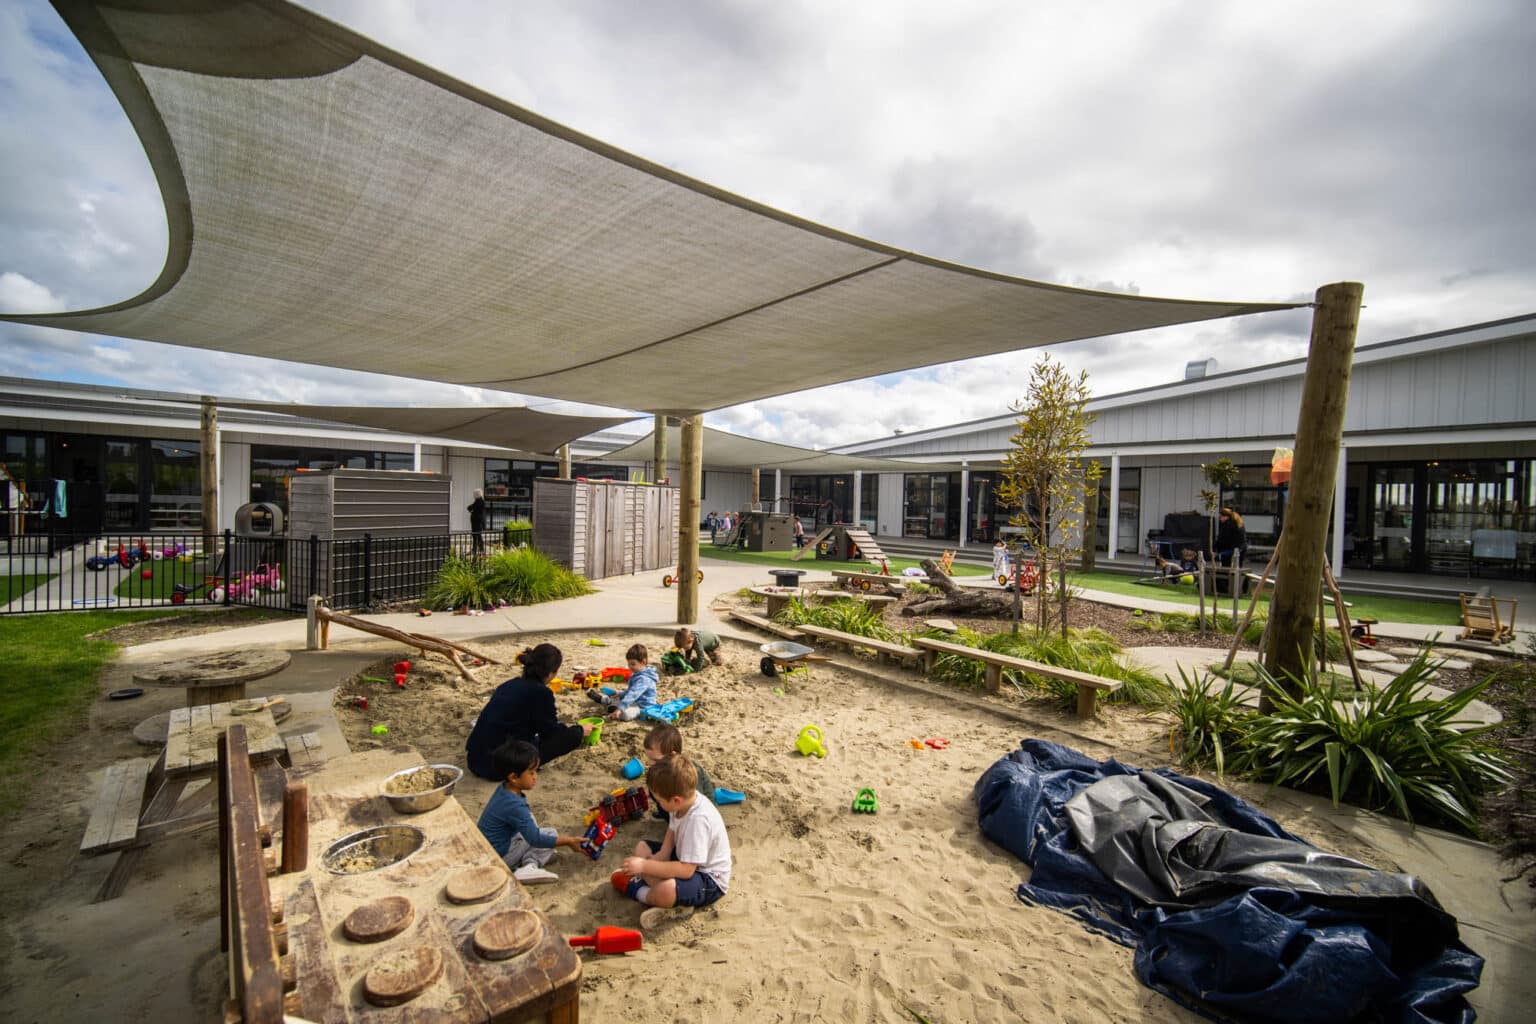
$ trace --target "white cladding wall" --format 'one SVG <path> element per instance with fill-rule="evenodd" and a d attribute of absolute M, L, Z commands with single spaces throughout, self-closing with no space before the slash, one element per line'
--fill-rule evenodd
<path fill-rule="evenodd" d="M 904 473 L 878 473 L 879 489 L 877 497 L 877 512 L 878 518 L 877 535 L 894 536 L 900 534 L 902 526 L 905 478 Z"/>
<path fill-rule="evenodd" d="M 728 511 L 738 513 L 749 508 L 751 500 L 751 471 L 704 471 L 703 476 L 703 496 L 701 500 L 701 519 L 711 511 L 722 513 Z M 771 487 L 771 470 L 764 470 L 769 477 L 769 486 Z M 704 456 L 707 463 L 708 455 L 707 448 Z M 788 488 L 787 478 L 784 485 Z"/>
<path fill-rule="evenodd" d="M 235 509 L 251 501 L 250 471 L 251 457 L 251 444 L 242 442 L 231 442 L 221 437 L 219 457 L 219 529 L 234 529 Z"/>
<path fill-rule="evenodd" d="M 449 498 L 450 521 L 449 532 L 466 532 L 470 530 L 470 522 L 467 507 L 471 503 L 473 490 L 477 488 L 483 489 L 485 478 L 485 457 L 449 456 L 450 493 Z"/>

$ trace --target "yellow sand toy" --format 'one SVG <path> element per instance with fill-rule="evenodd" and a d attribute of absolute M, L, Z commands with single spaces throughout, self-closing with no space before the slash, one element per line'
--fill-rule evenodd
<path fill-rule="evenodd" d="M 802 728 L 795 744 L 797 751 L 804 756 L 815 756 L 821 758 L 826 756 L 822 733 L 818 726 L 809 724 Z"/>

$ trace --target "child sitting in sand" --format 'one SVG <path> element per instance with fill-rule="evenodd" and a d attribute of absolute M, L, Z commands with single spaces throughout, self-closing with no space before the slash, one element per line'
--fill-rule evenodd
<path fill-rule="evenodd" d="M 493 762 L 505 780 L 493 792 L 478 821 L 479 829 L 496 851 L 514 871 L 514 877 L 525 884 L 557 881 L 558 875 L 544 868 L 558 847 L 580 848 L 581 840 L 575 837 L 561 837 L 555 830 L 538 826 L 527 801 L 526 792 L 537 784 L 540 761 L 537 747 L 523 740 L 508 740 L 492 752 Z"/>
<path fill-rule="evenodd" d="M 729 839 L 721 815 L 712 802 L 698 798 L 696 768 L 686 756 L 678 753 L 651 765 L 646 779 L 660 806 L 668 812 L 671 821 L 662 841 L 643 840 L 636 845 L 634 855 L 625 859 L 611 878 L 613 887 L 650 908 L 641 914 L 641 927 L 651 929 L 666 921 L 668 907 L 695 908 L 710 905 L 723 896 L 729 887 L 732 859 Z"/>
<path fill-rule="evenodd" d="M 682 736 L 680 730 L 673 724 L 659 724 L 648 733 L 643 744 L 644 753 L 649 764 L 653 765 L 668 757 L 682 753 Z M 699 794 L 712 802 L 715 796 L 715 786 L 706 771 L 695 762 L 694 766 L 697 773 L 695 788 Z M 656 808 L 652 817 L 665 820 L 669 817 L 651 793 L 651 799 Z"/>
<path fill-rule="evenodd" d="M 674 633 L 674 645 L 681 654 L 690 671 L 699 672 L 708 664 L 719 666 L 723 663 L 719 651 L 721 644 L 717 635 L 707 630 L 682 627 Z"/>
<path fill-rule="evenodd" d="M 626 653 L 626 663 L 630 671 L 627 688 L 619 697 L 610 697 L 595 689 L 586 690 L 588 697 L 610 709 L 607 718 L 632 721 L 638 718 L 643 709 L 657 704 L 657 689 L 658 675 L 656 669 L 648 664 L 648 650 L 643 644 L 633 644 Z"/>

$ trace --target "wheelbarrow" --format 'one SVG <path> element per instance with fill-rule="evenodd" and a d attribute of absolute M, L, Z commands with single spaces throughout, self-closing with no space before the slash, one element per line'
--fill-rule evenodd
<path fill-rule="evenodd" d="M 771 678 L 781 673 L 786 674 L 796 671 L 805 671 L 808 679 L 808 663 L 829 661 L 829 657 L 816 655 L 813 648 L 791 641 L 781 640 L 761 644 L 759 649 L 764 655 L 760 662 L 760 670 L 762 674 Z"/>

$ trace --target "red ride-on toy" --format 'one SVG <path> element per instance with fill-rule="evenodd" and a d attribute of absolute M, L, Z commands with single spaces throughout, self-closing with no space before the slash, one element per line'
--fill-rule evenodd
<path fill-rule="evenodd" d="M 675 583 L 680 582 L 680 572 L 676 575 L 669 574 L 664 576 L 662 581 L 664 588 L 669 588 Z M 701 569 L 697 571 L 696 577 L 698 582 L 702 582 L 704 575 Z"/>

